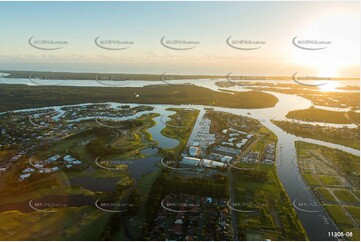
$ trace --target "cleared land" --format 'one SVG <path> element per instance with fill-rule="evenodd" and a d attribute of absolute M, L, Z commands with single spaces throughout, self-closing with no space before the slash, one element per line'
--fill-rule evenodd
<path fill-rule="evenodd" d="M 296 146 L 298 155 L 298 164 L 305 180 L 312 190 L 340 231 L 350 236 L 341 237 L 344 239 L 358 241 L 360 236 L 359 203 L 359 175 L 359 157 L 350 154 L 342 151 L 326 147 L 303 142 L 296 142 Z M 350 235 L 352 231 L 352 237 Z"/>
<path fill-rule="evenodd" d="M 333 192 L 338 199 L 342 202 L 351 203 L 359 203 L 359 201 L 351 191 L 343 189 L 337 189 L 333 190 Z"/>
<path fill-rule="evenodd" d="M 327 188 L 317 188 L 317 190 L 327 202 L 337 202 L 337 200 Z"/>
<path fill-rule="evenodd" d="M 348 225 L 353 226 L 352 222 L 350 220 L 345 214 L 343 210 L 340 206 L 336 205 L 324 205 L 324 206 L 329 214 L 330 214 L 332 218 L 337 224 Z"/>
<path fill-rule="evenodd" d="M 234 207 L 241 210 L 256 211 L 249 213 L 246 212 L 242 213 L 237 212 L 239 227 L 241 232 L 240 236 L 245 236 L 244 238 L 240 237 L 241 241 L 251 234 L 259 235 L 263 239 L 268 238 L 274 240 L 306 240 L 306 235 L 290 202 L 278 179 L 274 165 L 250 165 L 240 164 L 236 166 L 244 168 L 253 168 L 253 170 L 239 170 L 233 169 L 233 184 L 235 191 L 235 204 L 239 206 Z M 263 228 L 261 234 L 259 228 Z"/>
<path fill-rule="evenodd" d="M 345 206 L 345 208 L 352 216 L 359 224 L 360 222 L 360 207 L 354 206 Z"/>

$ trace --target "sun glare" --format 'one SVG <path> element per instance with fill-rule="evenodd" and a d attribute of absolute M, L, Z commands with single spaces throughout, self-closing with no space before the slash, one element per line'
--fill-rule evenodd
<path fill-rule="evenodd" d="M 326 82 L 328 83 L 320 86 L 319 87 L 320 91 L 323 92 L 331 92 L 336 91 L 336 89 L 338 85 L 339 84 L 335 83 L 335 81 L 328 81 L 330 82 Z"/>
<path fill-rule="evenodd" d="M 319 51 L 306 51 L 298 49 L 293 49 L 293 54 L 296 62 L 302 65 L 310 67 L 326 68 L 328 69 L 322 72 L 322 76 L 335 76 L 332 69 L 337 68 L 340 73 L 336 74 L 343 75 L 347 75 L 347 73 L 343 73 L 341 69 L 356 65 L 359 63 L 359 42 L 357 42 L 359 38 L 358 33 L 353 30 L 359 28 L 359 17 L 358 13 L 352 12 L 347 13 L 331 14 L 320 17 L 318 17 L 316 23 L 306 27 L 297 33 L 299 39 L 330 41 L 331 45 L 319 45 L 326 48 Z"/>
<path fill-rule="evenodd" d="M 320 78 L 325 78 L 325 81 L 322 82 L 327 84 L 325 84 L 320 86 L 319 85 L 320 91 L 325 92 L 330 92 L 335 91 L 338 85 L 336 82 L 337 81 L 328 80 L 326 79 L 336 77 L 338 73 L 336 69 L 337 68 L 325 68 L 321 69 L 317 76 Z"/>
<path fill-rule="evenodd" d="M 338 75 L 338 71 L 334 68 L 326 67 L 328 68 L 322 68 L 319 72 L 317 76 L 319 77 L 332 78 L 336 77 Z"/>

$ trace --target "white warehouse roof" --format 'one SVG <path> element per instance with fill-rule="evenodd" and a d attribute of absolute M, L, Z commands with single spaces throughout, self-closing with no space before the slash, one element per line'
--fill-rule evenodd
<path fill-rule="evenodd" d="M 189 154 L 192 156 L 196 156 L 198 152 L 198 148 L 196 147 L 190 147 L 189 150 Z"/>
<path fill-rule="evenodd" d="M 185 165 L 193 165 L 195 166 L 199 164 L 201 160 L 197 158 L 191 157 L 184 157 L 180 162 L 180 164 Z"/>

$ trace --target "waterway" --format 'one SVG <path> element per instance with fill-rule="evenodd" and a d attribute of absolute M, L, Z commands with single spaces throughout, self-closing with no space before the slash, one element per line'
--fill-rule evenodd
<path fill-rule="evenodd" d="M 175 107 L 192 108 L 200 110 L 199 116 L 190 137 L 192 139 L 197 131 L 197 127 L 199 127 L 199 122 L 206 111 L 205 108 L 212 108 L 217 111 L 223 111 L 239 115 L 248 116 L 257 119 L 265 126 L 276 134 L 278 138 L 278 155 L 276 164 L 278 175 L 308 235 L 310 240 L 331 240 L 327 233 L 337 231 L 336 227 L 332 221 L 325 212 L 309 188 L 303 180 L 299 170 L 295 163 L 297 156 L 294 141 L 303 141 L 338 149 L 360 156 L 360 151 L 344 146 L 313 139 L 298 137 L 285 132 L 271 122 L 272 119 L 279 120 L 286 120 L 285 116 L 289 111 L 308 108 L 312 106 L 312 102 L 299 96 L 270 92 L 269 93 L 277 97 L 279 100 L 275 107 L 262 109 L 237 109 L 196 105 L 150 105 L 156 108 L 152 111 L 141 112 L 143 113 L 159 113 L 162 115 L 155 119 L 157 124 L 148 130 L 159 144 L 163 148 L 171 148 L 177 146 L 179 141 L 165 137 L 160 132 L 165 126 L 164 122 L 160 122 L 175 112 L 165 110 L 170 107 Z M 153 155 L 142 159 L 134 160 L 133 164 L 129 166 L 129 171 L 133 178 L 138 179 L 143 175 L 155 169 L 154 162 L 158 161 L 159 157 Z M 197 79 L 197 85 L 203 86 L 215 90 L 219 89 L 213 82 L 207 81 L 200 82 Z M 150 84 L 147 80 L 141 83 L 132 82 L 132 86 L 142 86 Z M 322 123 L 326 126 L 339 127 L 343 127 L 344 125 Z M 55 118 L 60 119 L 62 114 L 57 114 Z M 77 81 L 80 83 L 86 86 L 84 81 Z M 240 87 L 233 88 L 239 92 Z M 114 103 L 109 103 L 113 106 L 118 105 Z M 61 107 L 54 107 L 58 111 Z M 152 152 L 150 149 L 143 152 Z M 142 115 L 139 112 L 136 116 Z M 138 104 L 128 104 L 133 106 Z M 135 117 L 126 117 L 130 119 Z M 89 105 L 87 104 L 78 104 L 81 105 Z M 151 84 L 156 84 L 152 81 Z M 307 122 L 312 124 L 314 122 Z M 232 88 L 227 89 L 232 90 Z"/>

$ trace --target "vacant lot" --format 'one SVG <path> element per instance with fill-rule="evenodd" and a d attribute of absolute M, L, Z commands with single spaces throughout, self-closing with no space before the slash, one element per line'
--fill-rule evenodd
<path fill-rule="evenodd" d="M 319 177 L 322 182 L 325 186 L 337 186 L 342 185 L 342 181 L 340 181 L 340 179 L 336 176 L 330 176 L 324 175 L 320 175 Z"/>
<path fill-rule="evenodd" d="M 359 201 L 352 193 L 351 191 L 344 189 L 334 189 L 333 192 L 338 199 L 342 202 L 351 203 L 358 203 Z"/>
<path fill-rule="evenodd" d="M 330 214 L 333 220 L 338 224 L 348 225 L 353 226 L 352 222 L 351 222 L 350 218 L 348 218 L 341 207 L 342 206 L 336 205 L 324 205 L 324 206 L 329 214 Z"/>
<path fill-rule="evenodd" d="M 304 177 L 306 181 L 309 186 L 322 186 L 322 184 L 319 180 L 317 175 L 311 174 L 303 174 L 303 178 Z"/>
<path fill-rule="evenodd" d="M 317 190 L 322 196 L 326 201 L 327 202 L 335 202 L 337 201 L 335 197 L 332 194 L 327 188 L 317 188 Z"/>

